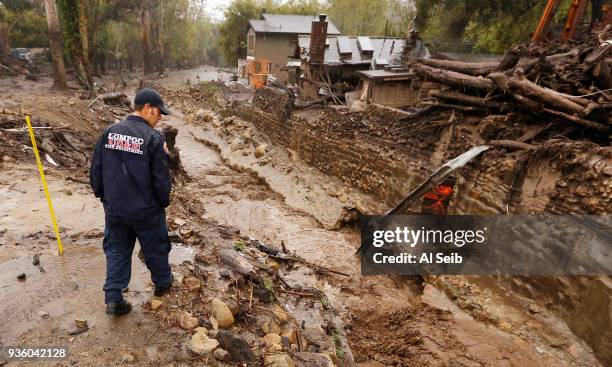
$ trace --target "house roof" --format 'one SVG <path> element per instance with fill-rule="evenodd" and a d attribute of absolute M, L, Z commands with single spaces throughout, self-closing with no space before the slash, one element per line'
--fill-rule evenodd
<path fill-rule="evenodd" d="M 268 14 L 262 14 L 263 20 L 250 20 L 249 23 L 256 33 L 280 33 L 303 34 L 310 34 L 313 20 L 318 20 L 318 16 L 290 15 Z M 341 34 L 334 24 L 328 19 L 328 24 L 327 35 L 337 35 Z"/>
<path fill-rule="evenodd" d="M 349 65 L 370 64 L 373 59 L 383 59 L 387 61 L 389 65 L 397 65 L 401 64 L 401 55 L 406 44 L 406 40 L 402 38 L 362 37 L 332 36 L 326 39 L 327 46 L 325 51 L 324 60 L 324 64 L 329 65 Z M 302 58 L 308 58 L 308 49 L 310 46 L 310 35 L 300 35 L 298 38 L 298 44 L 300 48 L 304 50 L 301 55 Z M 363 45 L 370 46 L 373 51 L 363 51 Z M 427 52 L 419 47 L 418 52 Z M 427 57 L 424 54 L 418 57 Z"/>

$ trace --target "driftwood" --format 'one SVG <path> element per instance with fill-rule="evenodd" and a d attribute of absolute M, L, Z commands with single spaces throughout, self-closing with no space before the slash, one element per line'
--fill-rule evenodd
<path fill-rule="evenodd" d="M 517 141 L 511 140 L 492 140 L 487 143 L 487 144 L 493 146 L 506 148 L 524 150 L 529 150 L 534 149 L 537 147 L 534 145 L 525 143 Z"/>
<path fill-rule="evenodd" d="M 460 88 L 467 87 L 489 92 L 494 90 L 495 84 L 489 79 L 480 77 L 476 77 L 461 73 L 433 68 L 422 64 L 416 64 L 415 67 L 420 74 L 424 75 L 428 79 L 440 83 L 449 85 Z"/>
<path fill-rule="evenodd" d="M 483 107 L 502 110 L 508 110 L 509 106 L 507 103 L 492 101 L 485 98 L 463 94 L 464 93 L 433 90 L 428 94 L 431 96 L 440 99 L 447 100 L 464 103 L 470 105 Z"/>
<path fill-rule="evenodd" d="M 109 92 L 111 93 L 106 93 L 98 95 L 98 98 L 107 103 L 113 102 L 117 102 L 124 98 L 127 98 L 127 95 L 121 92 Z"/>
<path fill-rule="evenodd" d="M 498 64 L 497 62 L 486 62 L 474 63 L 455 61 L 450 60 L 428 59 L 417 59 L 421 63 L 433 67 L 457 72 L 474 76 L 481 76 L 489 74 L 497 68 Z"/>

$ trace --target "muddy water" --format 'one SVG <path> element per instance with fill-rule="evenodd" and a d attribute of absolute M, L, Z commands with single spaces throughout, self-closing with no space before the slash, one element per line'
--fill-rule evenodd
<path fill-rule="evenodd" d="M 46 175 L 61 231 L 64 253 L 60 257 L 51 227 L 50 218 L 35 166 L 30 164 L 14 165 L 3 164 L 0 168 L 0 197 L 0 301 L 0 345 L 66 345 L 71 349 L 70 356 L 84 365 L 117 364 L 122 353 L 128 351 L 149 360 L 145 347 L 158 346 L 158 340 L 148 338 L 158 327 L 157 321 L 142 313 L 141 305 L 152 297 L 152 289 L 147 268 L 134 253 L 131 282 L 125 297 L 135 306 L 132 315 L 126 318 L 113 318 L 105 315 L 102 287 L 105 275 L 105 258 L 102 250 L 103 212 L 100 202 L 93 197 L 88 186 L 65 181 L 60 173 L 49 169 Z M 194 258 L 194 248 L 175 243 L 170 257 L 173 266 Z M 77 318 L 87 319 L 90 328 L 87 332 L 74 337 L 67 334 Z M 32 261 L 35 254 L 39 254 L 40 265 L 35 266 Z M 23 272 L 27 278 L 21 282 L 16 276 Z M 159 333 L 159 339 L 167 338 L 166 333 Z M 171 341 L 162 343 L 167 346 L 173 345 Z M 42 317 L 43 311 L 49 317 Z M 167 356 L 174 355 L 169 350 Z"/>

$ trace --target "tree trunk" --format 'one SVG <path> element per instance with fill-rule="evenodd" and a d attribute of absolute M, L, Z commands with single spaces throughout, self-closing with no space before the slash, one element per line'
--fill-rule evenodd
<path fill-rule="evenodd" d="M 456 61 L 447 60 L 429 59 L 418 59 L 419 62 L 426 65 L 447 70 L 450 70 L 474 76 L 485 75 L 490 73 L 498 66 L 498 62 L 490 62 L 472 63 Z"/>
<path fill-rule="evenodd" d="M 9 39 L 6 24 L 0 21 L 0 62 L 4 63 L 8 63 L 10 59 L 11 52 Z"/>
<path fill-rule="evenodd" d="M 164 31 L 163 8 L 163 0 L 160 0 L 160 16 L 159 39 L 159 74 L 161 77 L 164 73 L 165 69 L 165 54 L 163 36 L 164 38 Z"/>
<path fill-rule="evenodd" d="M 416 64 L 415 67 L 420 73 L 426 76 L 428 80 L 432 80 L 441 83 L 461 88 L 468 87 L 487 91 L 491 91 L 495 88 L 495 84 L 490 80 L 485 78 L 472 76 L 465 74 L 452 71 L 442 70 L 420 64 Z"/>
<path fill-rule="evenodd" d="M 143 51 L 143 71 L 145 75 L 151 73 L 153 70 L 151 60 L 150 37 L 151 27 L 151 23 L 149 5 L 149 1 L 143 1 L 143 7 L 141 17 L 142 30 L 141 33 L 141 43 Z"/>
<path fill-rule="evenodd" d="M 82 60 L 86 81 L 90 88 L 93 88 L 93 84 L 92 67 L 89 50 L 88 25 L 88 17 L 87 13 L 88 9 L 88 0 L 78 0 L 77 6 L 78 6 L 79 25 L 79 29 L 81 41 L 81 46 Z"/>
<path fill-rule="evenodd" d="M 67 89 L 66 75 L 61 42 L 61 35 L 59 27 L 59 21 L 56 0 L 45 0 L 45 8 L 48 27 L 50 46 L 54 70 L 54 80 L 52 88 L 57 89 Z"/>

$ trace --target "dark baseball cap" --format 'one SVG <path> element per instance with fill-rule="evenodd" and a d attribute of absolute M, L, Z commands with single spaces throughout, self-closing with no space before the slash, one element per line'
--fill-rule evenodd
<path fill-rule="evenodd" d="M 138 91 L 134 99 L 134 104 L 143 106 L 147 103 L 158 108 L 163 115 L 171 115 L 170 111 L 165 105 L 161 97 L 158 92 L 149 88 L 145 88 Z"/>

